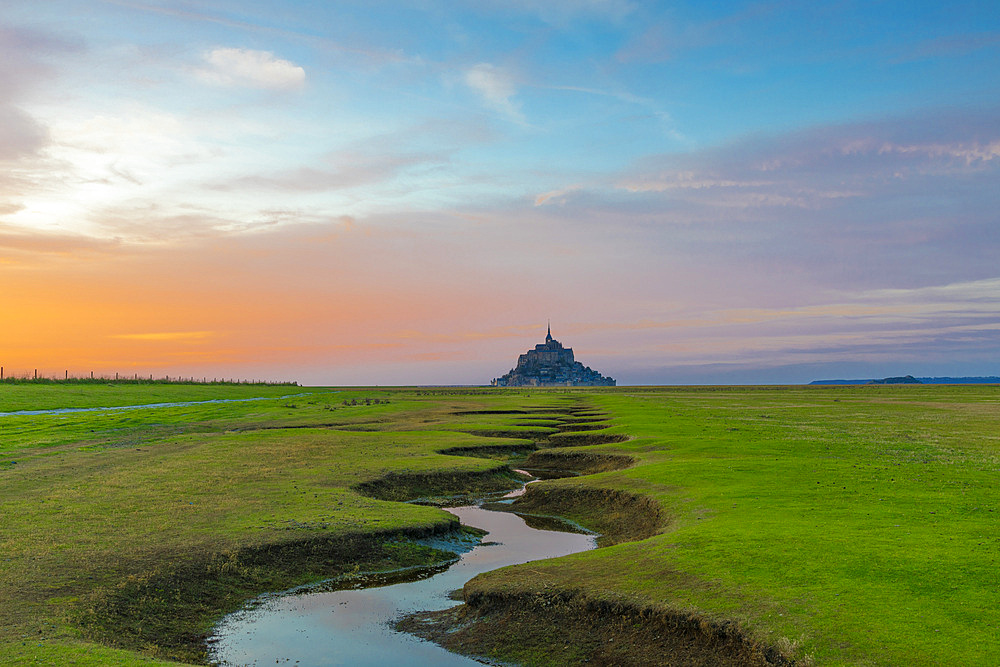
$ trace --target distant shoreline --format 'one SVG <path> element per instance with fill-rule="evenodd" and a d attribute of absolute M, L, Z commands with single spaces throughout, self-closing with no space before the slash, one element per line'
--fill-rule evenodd
<path fill-rule="evenodd" d="M 919 384 L 1000 384 L 1000 377 L 996 376 L 983 376 L 979 377 L 920 377 L 914 378 Z M 878 384 L 885 384 L 884 379 L 873 379 L 857 379 L 847 380 L 843 379 L 823 380 L 816 380 L 809 383 L 809 385 L 855 385 Z"/>

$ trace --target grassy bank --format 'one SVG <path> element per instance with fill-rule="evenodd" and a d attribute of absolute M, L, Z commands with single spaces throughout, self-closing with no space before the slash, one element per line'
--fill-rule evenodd
<path fill-rule="evenodd" d="M 1000 464 L 1000 388 L 993 386 L 912 387 L 622 389 L 588 395 L 588 401 L 612 416 L 610 431 L 633 436 L 623 443 L 549 452 L 608 452 L 632 456 L 637 462 L 627 469 L 541 483 L 559 512 L 592 526 L 594 501 L 573 502 L 574 494 L 601 489 L 653 498 L 667 516 L 656 535 L 638 541 L 483 575 L 466 586 L 470 617 L 483 619 L 465 634 L 474 637 L 516 607 L 523 614 L 525 600 L 544 600 L 555 591 L 588 609 L 615 608 L 652 619 L 689 618 L 696 626 L 733 628 L 750 643 L 808 664 L 996 664 L 1000 659 L 1000 596 L 997 476 Z M 466 650 L 504 655 L 502 648 L 469 641 Z M 533 616 L 539 633 L 548 616 L 541 612 Z"/>
<path fill-rule="evenodd" d="M 494 460 L 439 454 L 441 449 L 508 445 L 510 441 L 438 429 L 453 417 L 447 401 L 427 392 L 330 391 L 266 387 L 98 386 L 93 394 L 78 393 L 78 386 L 0 385 L 0 411 L 256 398 L 266 400 L 0 418 L 0 503 L 4 511 L 0 540 L 0 664 L 43 662 L 90 664 L 129 664 L 153 658 L 198 661 L 201 639 L 220 615 L 237 607 L 248 597 L 356 570 L 386 570 L 441 561 L 450 556 L 399 540 L 457 528 L 453 517 L 439 509 L 378 499 L 379 490 L 398 500 L 412 494 L 454 493 L 513 485 L 510 474 Z M 406 480 L 406 487 L 384 482 Z"/>
<path fill-rule="evenodd" d="M 583 475 L 540 483 L 519 501 L 522 511 L 561 515 L 606 532 L 603 549 L 491 572 L 466 584 L 467 606 L 451 614 L 464 650 L 535 663 L 654 663 L 669 651 L 692 650 L 691 659 L 836 664 L 994 664 L 1000 662 L 996 475 L 1000 466 L 1000 388 L 993 386 L 695 388 L 570 390 L 327 390 L 283 387 L 141 386 L 98 389 L 105 394 L 70 394 L 70 387 L 0 386 L 0 411 L 262 397 L 268 400 L 0 419 L 0 600 L 0 663 L 135 664 L 155 657 L 199 658 L 188 651 L 215 618 L 245 597 L 359 567 L 386 568 L 436 560 L 440 555 L 407 547 L 398 537 L 449 528 L 450 516 L 434 508 L 396 502 L 408 497 L 505 485 L 504 463 L 525 458 L 540 468 L 578 470 Z M 129 630 L 135 613 L 149 621 Z M 182 625 L 158 626 L 173 614 Z"/>

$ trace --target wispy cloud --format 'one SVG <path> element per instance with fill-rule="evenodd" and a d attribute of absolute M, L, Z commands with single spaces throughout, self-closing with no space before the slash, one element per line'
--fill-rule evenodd
<path fill-rule="evenodd" d="M 631 38 L 615 55 L 615 59 L 621 63 L 654 63 L 667 61 L 672 58 L 675 50 L 686 45 L 676 33 L 676 27 L 671 23 L 664 21 L 657 21 Z"/>
<path fill-rule="evenodd" d="M 649 106 L 653 104 L 652 99 L 642 97 L 626 92 L 580 86 L 566 85 L 551 85 L 533 84 L 537 87 L 552 90 L 581 93 L 595 96 L 612 98 L 627 103 L 645 105 Z"/>
<path fill-rule="evenodd" d="M 767 338 L 779 331 L 811 332 L 803 336 L 852 336 L 858 332 L 893 331 L 908 330 L 913 336 L 935 331 L 992 328 L 1000 324 L 1000 278 L 907 289 L 881 289 L 827 294 L 835 299 L 825 303 L 771 308 L 748 308 L 702 309 L 693 304 L 669 319 L 641 319 L 629 322 L 597 322 L 572 326 L 572 331 L 583 332 L 618 331 L 653 332 L 714 331 L 717 336 L 726 337 L 723 331 L 727 329 L 739 329 L 740 333 L 732 335 L 734 343 L 747 336 L 751 329 L 759 329 L 762 338 Z"/>
<path fill-rule="evenodd" d="M 33 232 L 29 230 L 10 231 L 0 223 L 0 255 L 14 253 L 21 255 L 78 255 L 96 253 L 108 254 L 120 249 L 121 243 L 114 239 L 106 240 L 80 234 L 61 234 L 49 232 Z"/>
<path fill-rule="evenodd" d="M 551 315 L 559 337 L 602 372 L 644 366 L 776 363 L 789 359 L 874 357 L 943 349 L 995 350 L 1000 246 L 1000 118 L 993 75 L 998 48 L 996 16 L 982 8 L 944 15 L 939 8 L 814 7 L 783 1 L 732 6 L 605 0 L 278 4 L 160 0 L 0 3 L 0 22 L 28 22 L 0 27 L 0 311 L 11 314 L 0 328 L 0 349 L 28 363 L 49 348 L 70 359 L 140 360 L 208 367 L 298 364 L 307 380 L 339 380 L 337 369 L 353 364 L 355 381 L 475 381 L 506 370 Z"/>
<path fill-rule="evenodd" d="M 901 183 L 927 175 L 960 175 L 996 169 L 1000 155 L 1000 123 L 990 114 L 971 114 L 963 118 L 945 115 L 906 119 L 891 119 L 883 122 L 817 128 L 786 135 L 747 140 L 732 145 L 693 153 L 644 159 L 617 186 L 635 192 L 686 190 L 720 190 L 738 188 L 751 192 L 785 195 L 789 204 L 801 205 L 801 194 L 813 193 L 815 199 L 855 196 L 863 192 L 874 192 L 890 183 Z"/>
<path fill-rule="evenodd" d="M 944 57 L 958 57 L 984 49 L 1000 47 L 1000 32 L 990 31 L 961 34 L 932 38 L 921 42 L 893 60 L 894 63 L 900 63 Z"/>
<path fill-rule="evenodd" d="M 271 52 L 229 47 L 218 47 L 204 54 L 204 60 L 208 67 L 198 71 L 199 78 L 208 83 L 224 86 L 247 87 L 272 90 L 286 90 L 300 88 L 305 84 L 306 74 L 303 68 L 289 61 L 278 58 Z"/>
<path fill-rule="evenodd" d="M 651 373 L 636 360 L 647 359 L 673 369 L 687 368 L 705 378 L 719 367 L 755 369 L 806 364 L 853 363 L 875 365 L 909 365 L 908 373 L 917 365 L 949 358 L 955 363 L 989 359 L 1000 351 L 1000 277 L 916 288 L 827 293 L 827 302 L 774 308 L 701 308 L 691 302 L 669 319 L 641 319 L 630 321 L 580 323 L 567 327 L 573 336 L 599 342 L 593 348 L 606 365 L 626 367 L 625 376 L 637 381 Z M 600 341 L 629 340 L 628 345 L 605 346 Z"/>
<path fill-rule="evenodd" d="M 583 202 L 606 218 L 612 214 L 632 217 L 625 225 L 638 229 L 649 240 L 649 230 L 660 229 L 661 246 L 722 262 L 750 258 L 761 267 L 809 275 L 820 284 L 830 280 L 848 280 L 859 286 L 896 281 L 959 280 L 986 275 L 995 269 L 988 255 L 1000 249 L 1000 232 L 993 213 L 1000 204 L 1000 159 L 1000 116 L 994 112 L 947 112 L 873 122 L 821 127 L 787 134 L 758 137 L 715 148 L 643 158 L 614 181 L 612 193 L 591 187 L 590 197 L 567 209 L 567 215 L 580 215 Z M 933 255 L 937 260 L 928 265 L 926 258 Z"/>
<path fill-rule="evenodd" d="M 514 78 L 507 70 L 488 63 L 480 63 L 466 69 L 464 73 L 464 82 L 473 90 L 492 108 L 515 122 L 524 124 L 525 120 L 518 103 L 512 99 L 516 93 L 516 87 Z"/>
<path fill-rule="evenodd" d="M 538 333 L 539 329 L 537 325 L 519 325 L 515 326 L 501 326 L 488 329 L 468 330 L 446 333 L 439 333 L 408 329 L 398 331 L 390 336 L 390 338 L 410 342 L 439 343 L 464 343 L 493 340 L 523 339 L 527 340 L 532 335 Z"/>
<path fill-rule="evenodd" d="M 215 332 L 209 331 L 192 331 L 188 332 L 163 332 L 120 334 L 110 336 L 115 339 L 137 341 L 158 342 L 195 342 L 204 341 L 215 336 Z"/>
<path fill-rule="evenodd" d="M 555 204 L 564 204 L 566 201 L 566 196 L 571 193 L 581 189 L 582 185 L 571 185 L 566 187 L 540 194 L 535 197 L 534 204 L 537 207 Z"/>
<path fill-rule="evenodd" d="M 541 3 L 530 0 L 487 0 L 476 4 L 481 8 L 498 9 L 504 12 L 516 12 L 534 15 L 547 24 L 560 28 L 566 28 L 576 20 L 620 21 L 634 12 L 638 4 L 629 0 L 550 0 Z"/>
<path fill-rule="evenodd" d="M 168 6 L 130 0 L 102 0 L 104 3 L 147 13 L 159 15 L 191 22 L 213 24 L 249 32 L 275 36 L 281 38 L 314 45 L 324 50 L 358 58 L 368 63 L 380 64 L 404 62 L 411 59 L 397 49 L 361 48 L 350 46 L 308 31 L 297 31 L 285 29 L 268 23 L 264 20 L 240 19 L 218 13 L 212 13 L 208 11 Z"/>
<path fill-rule="evenodd" d="M 7 161 L 36 154 L 48 143 L 48 130 L 36 120 L 17 107 L 0 104 L 0 161 Z"/>
<path fill-rule="evenodd" d="M 427 153 L 391 154 L 347 150 L 330 154 L 323 160 L 332 166 L 322 168 L 302 167 L 289 171 L 266 175 L 255 175 L 243 177 L 214 187 L 221 190 L 266 188 L 271 190 L 289 192 L 327 192 L 352 188 L 363 185 L 382 183 L 393 179 L 406 170 L 417 167 L 430 167 L 447 163 L 446 155 Z"/>
<path fill-rule="evenodd" d="M 0 216 L 6 216 L 21 210 L 34 184 L 33 170 L 41 167 L 44 151 L 50 143 L 49 127 L 25 107 L 33 91 L 50 83 L 58 77 L 57 70 L 50 64 L 49 59 L 78 54 L 85 49 L 79 40 L 63 35 L 27 27 L 0 24 L 0 43 L 3 53 L 0 63 L 0 170 Z"/>
<path fill-rule="evenodd" d="M 50 58 L 81 53 L 85 51 L 83 41 L 73 36 L 29 27 L 0 24 L 0 42 L 3 46 L 3 58 L 0 62 L 0 85 L 5 93 L 2 102 L 9 103 L 28 89 L 47 82 L 58 74 L 49 62 Z"/>
<path fill-rule="evenodd" d="M 985 312 L 1000 316 L 1000 277 L 965 281 L 939 285 L 931 285 L 909 288 L 875 289 L 860 293 L 857 298 L 860 302 L 910 304 L 914 307 L 926 309 L 935 309 L 941 312 Z"/>
<path fill-rule="evenodd" d="M 18 172 L 18 183 L 12 185 L 10 196 L 17 198 L 17 207 L 6 215 L 4 221 L 14 228 L 59 234 L 76 233 L 108 238 L 99 218 L 104 211 L 121 207 L 147 207 L 157 205 L 149 201 L 153 192 L 161 193 L 192 175 L 185 168 L 197 170 L 205 167 L 214 155 L 193 134 L 190 127 L 176 116 L 153 108 L 127 103 L 113 113 L 55 115 L 50 118 L 45 148 L 34 159 L 24 162 Z M 0 198 L 7 188 L 0 176 Z"/>

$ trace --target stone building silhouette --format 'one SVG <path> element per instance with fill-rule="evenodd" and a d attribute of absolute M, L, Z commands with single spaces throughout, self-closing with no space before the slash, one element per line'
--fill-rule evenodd
<path fill-rule="evenodd" d="M 575 360 L 572 348 L 566 348 L 551 336 L 551 329 L 549 325 L 544 343 L 538 344 L 532 349 L 519 356 L 516 367 L 503 376 L 493 379 L 490 385 L 504 387 L 527 386 L 615 386 L 616 382 L 613 378 L 607 377 Z"/>

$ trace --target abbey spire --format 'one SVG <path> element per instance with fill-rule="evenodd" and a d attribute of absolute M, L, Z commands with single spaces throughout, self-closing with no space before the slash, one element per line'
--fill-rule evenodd
<path fill-rule="evenodd" d="M 572 348 L 566 348 L 551 336 L 551 325 L 549 321 L 544 344 L 540 344 L 520 355 L 516 367 L 500 378 L 496 378 L 490 383 L 494 386 L 616 386 L 614 378 L 607 377 L 575 360 Z"/>

